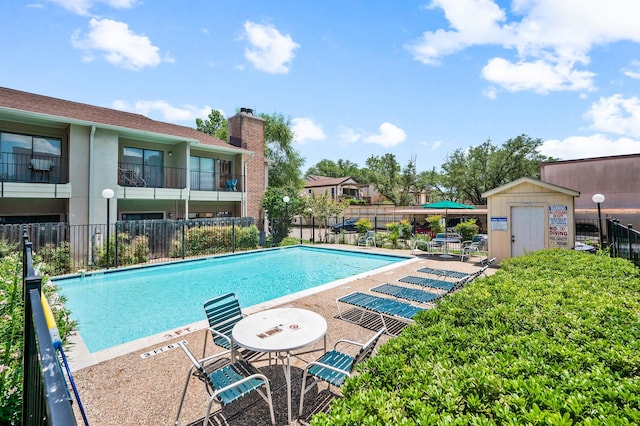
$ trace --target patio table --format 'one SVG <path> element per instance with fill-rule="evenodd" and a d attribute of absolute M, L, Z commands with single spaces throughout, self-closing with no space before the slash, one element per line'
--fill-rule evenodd
<path fill-rule="evenodd" d="M 287 389 L 288 417 L 289 424 L 292 420 L 291 397 L 291 356 L 297 356 L 318 350 L 318 349 L 295 353 L 293 351 L 310 345 L 324 338 L 324 349 L 326 353 L 326 342 L 327 322 L 321 315 L 308 310 L 297 308 L 277 308 L 263 311 L 247 316 L 236 324 L 232 331 L 233 338 L 240 346 L 255 351 L 276 353 L 279 359 L 283 360 L 283 368 L 285 376 Z"/>

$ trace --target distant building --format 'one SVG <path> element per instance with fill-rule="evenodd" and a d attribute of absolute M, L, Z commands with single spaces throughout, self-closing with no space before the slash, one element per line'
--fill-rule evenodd
<path fill-rule="evenodd" d="M 369 185 L 364 184 L 360 184 L 350 177 L 342 177 L 336 178 L 313 175 L 307 176 L 304 188 L 304 195 L 309 196 L 312 194 L 320 195 L 327 194 L 334 200 L 350 199 L 365 200 L 367 203 L 371 201 L 370 196 L 364 194 Z"/>
<path fill-rule="evenodd" d="M 597 206 L 592 200 L 593 194 L 601 194 L 605 196 L 605 201 L 600 205 L 603 217 L 618 219 L 624 224 L 632 223 L 637 229 L 640 225 L 640 154 L 627 155 L 547 162 L 541 164 L 541 177 L 542 181 L 572 189 L 580 192 L 580 196 L 575 199 L 576 219 L 597 219 Z"/>

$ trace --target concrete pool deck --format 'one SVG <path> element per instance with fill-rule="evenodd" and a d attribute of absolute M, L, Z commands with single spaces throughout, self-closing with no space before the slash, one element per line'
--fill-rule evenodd
<path fill-rule="evenodd" d="M 182 350 L 176 347 L 175 342 L 184 341 L 197 356 L 201 355 L 205 337 L 206 319 L 176 330 L 97 353 L 92 355 L 77 345 L 67 353 L 72 362 L 73 374 L 89 423 L 102 426 L 130 424 L 141 425 L 173 424 L 190 363 Z M 373 335 L 374 331 L 338 318 L 336 299 L 354 291 L 368 292 L 374 286 L 385 283 L 395 283 L 403 276 L 416 274 L 417 269 L 424 267 L 450 269 L 465 272 L 475 272 L 479 267 L 475 262 L 479 257 L 463 263 L 457 257 L 451 260 L 442 259 L 437 256 L 414 256 L 406 261 L 379 269 L 375 274 L 367 273 L 282 298 L 243 309 L 244 314 L 270 308 L 288 306 L 312 310 L 322 315 L 328 322 L 327 347 L 331 349 L 336 341 L 343 338 L 364 342 Z M 267 405 L 256 394 L 221 409 L 214 405 L 215 414 L 212 418 L 214 424 L 235 425 L 253 425 L 270 424 Z M 192 378 L 179 424 L 197 425 L 202 423 L 208 399 L 203 384 Z M 281 365 L 271 365 L 263 361 L 255 364 L 271 379 L 277 425 L 287 424 L 287 402 Z M 319 394 L 313 389 L 306 397 L 302 424 L 315 412 L 328 410 L 328 403 L 340 393 L 334 386 L 328 392 L 326 385 L 320 385 Z M 293 412 L 297 415 L 300 390 L 300 379 L 305 363 L 321 356 L 319 352 L 302 356 L 302 360 L 292 358 L 292 398 Z M 335 248 L 410 256 L 410 251 L 349 247 L 341 245 Z M 74 404 L 79 425 L 83 423 L 77 405 Z M 207 349 L 208 356 L 216 351 L 209 342 Z M 391 338 L 383 335 L 381 343 Z M 494 269 L 488 268 L 487 274 L 494 273 Z M 321 349 L 321 342 L 312 347 Z M 299 424 L 296 419 L 291 424 Z"/>

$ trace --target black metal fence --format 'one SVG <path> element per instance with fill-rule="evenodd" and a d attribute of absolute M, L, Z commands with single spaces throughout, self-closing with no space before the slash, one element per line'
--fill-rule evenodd
<path fill-rule="evenodd" d="M 41 256 L 50 269 L 45 272 L 50 275 L 60 275 L 85 270 L 101 269 L 143 263 L 155 263 L 174 259 L 239 251 L 257 248 L 260 236 L 253 218 L 207 218 L 209 219 L 119 221 L 109 226 L 105 224 L 91 225 L 69 225 L 65 223 L 39 223 L 23 225 L 17 224 L 0 225 L 0 240 L 16 245 L 20 243 L 24 225 L 28 237 L 31 241 L 33 251 Z"/>
<path fill-rule="evenodd" d="M 611 256 L 624 258 L 632 262 L 638 267 L 640 267 L 640 232 L 634 229 L 631 224 L 627 225 L 620 224 L 618 220 L 607 219 L 607 225 L 608 245 Z"/>
<path fill-rule="evenodd" d="M 23 271 L 24 309 L 23 396 L 22 424 L 26 426 L 35 425 L 49 425 L 72 426 L 77 424 L 72 410 L 70 393 L 50 335 L 41 301 L 41 294 L 42 278 L 35 274 L 33 264 L 33 249 L 25 230 L 23 234 Z"/>

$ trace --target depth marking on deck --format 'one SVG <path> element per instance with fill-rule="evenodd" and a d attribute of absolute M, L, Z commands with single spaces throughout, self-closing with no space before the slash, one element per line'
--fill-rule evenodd
<path fill-rule="evenodd" d="M 153 350 L 142 354 L 139 356 L 143 359 L 146 359 L 156 355 L 179 347 L 178 342 L 176 342 Z M 183 340 L 179 343 L 187 344 L 187 340 Z"/>

